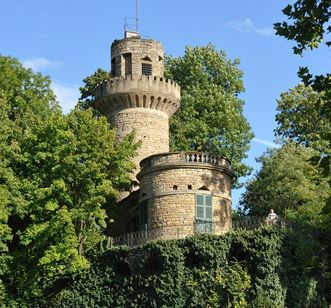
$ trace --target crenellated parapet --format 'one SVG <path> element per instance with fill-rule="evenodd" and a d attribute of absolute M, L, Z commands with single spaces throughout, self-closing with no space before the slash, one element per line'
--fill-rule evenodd
<path fill-rule="evenodd" d="M 170 116 L 178 110 L 180 106 L 180 86 L 174 81 L 162 77 L 143 75 L 138 78 L 132 78 L 132 76 L 120 77 L 113 78 L 99 85 L 95 90 L 96 105 L 99 111 L 103 114 L 107 116 L 126 108 L 145 108 L 158 110 L 164 112 Z"/>

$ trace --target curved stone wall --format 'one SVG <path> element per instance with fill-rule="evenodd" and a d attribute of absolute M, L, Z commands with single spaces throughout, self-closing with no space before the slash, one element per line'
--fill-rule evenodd
<path fill-rule="evenodd" d="M 166 79 L 162 77 L 156 77 L 142 75 L 138 78 L 133 78 L 129 76 L 121 78 L 116 78 L 106 81 L 98 86 L 95 93 L 96 105 L 99 111 L 108 117 L 113 113 L 126 108 L 142 108 L 155 109 L 166 112 L 170 116 L 177 111 L 180 106 L 180 88 L 178 84 L 171 80 Z"/>
<path fill-rule="evenodd" d="M 141 162 L 142 171 L 137 176 L 141 184 L 140 191 L 140 202 L 148 202 L 148 228 L 155 238 L 174 238 L 183 237 L 194 233 L 196 226 L 196 194 L 212 195 L 212 223 L 213 233 L 220 234 L 229 230 L 231 226 L 231 181 L 233 174 L 230 169 L 229 161 L 224 158 L 200 153 L 191 153 L 175 152 L 155 155 L 147 158 Z"/>
<path fill-rule="evenodd" d="M 137 77 L 141 76 L 142 72 L 141 67 L 142 63 L 148 63 L 152 64 L 152 76 L 164 76 L 164 53 L 162 45 L 160 42 L 149 39 L 143 39 L 138 36 L 114 41 L 111 47 L 111 55 L 112 65 L 116 65 L 113 70 L 115 72 L 114 77 L 125 76 L 125 55 L 131 54 L 132 70 L 131 74 L 133 77 Z"/>
<path fill-rule="evenodd" d="M 133 131 L 135 132 L 135 141 L 141 143 L 138 152 L 133 161 L 136 165 L 135 175 L 139 170 L 139 164 L 141 160 L 151 155 L 169 151 L 169 122 L 168 115 L 161 111 L 153 109 L 137 108 L 127 108 L 111 115 L 108 119 L 112 127 L 116 127 L 116 135 L 118 140 L 122 140 L 124 136 Z"/>

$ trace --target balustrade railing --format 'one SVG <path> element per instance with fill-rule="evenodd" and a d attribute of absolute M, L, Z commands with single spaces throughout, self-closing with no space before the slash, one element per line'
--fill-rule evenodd
<path fill-rule="evenodd" d="M 135 246 L 142 245 L 151 240 L 162 239 L 178 239 L 189 235 L 198 234 L 218 234 L 227 231 L 229 227 L 233 230 L 237 230 L 241 229 L 248 230 L 256 229 L 265 225 L 272 225 L 281 227 L 285 225 L 285 221 L 278 217 L 277 220 L 271 221 L 265 218 L 257 217 L 248 218 L 239 220 L 233 220 L 232 223 L 228 220 L 216 222 L 200 220 L 197 220 L 193 223 L 188 225 L 184 224 L 169 226 L 161 228 L 156 228 L 149 230 L 136 231 L 115 237 L 110 238 L 108 241 L 110 246 L 119 246 L 123 245 L 130 246 Z M 187 232 L 191 229 L 191 233 Z"/>
<path fill-rule="evenodd" d="M 152 155 L 153 156 L 143 159 L 140 163 L 141 169 L 149 168 L 154 166 L 183 163 L 198 163 L 209 164 L 217 166 L 222 166 L 226 168 L 230 169 L 230 162 L 225 158 L 221 156 L 213 155 L 207 153 L 193 152 L 173 152 L 169 153 L 165 153 Z"/>
<path fill-rule="evenodd" d="M 211 155 L 206 153 L 200 153 L 190 152 L 186 152 L 185 155 L 186 162 L 209 163 L 207 164 L 210 164 L 219 165 L 220 163 L 221 158 L 218 156 Z"/>

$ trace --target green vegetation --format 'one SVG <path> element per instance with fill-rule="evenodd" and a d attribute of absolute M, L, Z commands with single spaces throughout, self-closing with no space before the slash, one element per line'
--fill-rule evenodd
<path fill-rule="evenodd" d="M 322 209 L 331 191 L 328 183 L 328 179 L 321 177 L 320 169 L 315 165 L 311 164 L 310 159 L 319 153 L 311 148 L 306 148 L 300 145 L 293 143 L 289 143 L 277 150 L 272 150 L 260 157 L 259 161 L 262 165 L 260 170 L 248 184 L 247 188 L 242 197 L 241 204 L 245 213 L 251 216 L 266 216 L 270 208 L 273 208 L 277 214 L 295 219 L 301 217 L 304 221 L 317 227 L 322 218 Z"/>
<path fill-rule="evenodd" d="M 63 115 L 50 88 L 50 80 L 25 68 L 15 59 L 8 57 L 0 57 L 0 117 L 1 121 L 0 132 L 0 263 L 0 299 L 5 300 L 8 306 L 16 304 L 20 306 L 27 302 L 37 300 L 50 290 L 56 281 L 90 265 L 85 253 L 98 243 L 108 220 L 105 206 L 111 206 L 120 192 L 130 186 L 130 172 L 133 166 L 129 159 L 134 155 L 136 146 L 132 142 L 133 138 L 131 134 L 120 144 L 115 143 L 115 132 L 110 130 L 106 119 L 93 117 L 92 112 L 75 110 L 68 115 Z"/>
<path fill-rule="evenodd" d="M 272 228 L 267 227 L 252 231 L 241 231 L 231 232 L 223 236 L 202 235 L 181 240 L 152 242 L 143 247 L 131 249 L 114 249 L 101 254 L 95 253 L 90 268 L 75 276 L 61 292 L 51 302 L 51 307 L 250 307 L 327 307 L 324 296 L 325 278 L 323 274 L 325 262 L 325 256 L 322 248 L 309 230 Z"/>
<path fill-rule="evenodd" d="M 285 139 L 290 139 L 306 147 L 310 147 L 316 150 L 323 155 L 331 155 L 331 123 L 330 119 L 325 111 L 329 102 L 326 97 L 324 92 L 318 92 L 313 90 L 310 86 L 305 86 L 301 84 L 285 93 L 282 93 L 278 103 L 276 119 L 278 126 L 275 133 Z"/>
<path fill-rule="evenodd" d="M 277 30 L 277 34 L 285 37 L 290 40 L 294 40 L 297 45 L 293 49 L 295 54 L 301 54 L 306 48 L 312 49 L 317 48 L 322 41 L 323 43 L 323 38 L 331 31 L 331 27 L 328 23 L 331 16 L 331 4 L 330 0 L 296 0 L 293 5 L 289 4 L 282 11 L 286 17 L 292 21 L 290 22 L 275 23 L 275 29 Z M 331 42 L 327 41 L 326 45 L 330 46 Z"/>
<path fill-rule="evenodd" d="M 133 142 L 133 136 L 129 135 L 120 143 L 115 142 L 115 132 L 109 128 L 107 121 L 94 108 L 93 92 L 96 85 L 108 78 L 109 73 L 101 69 L 85 79 L 77 107 L 68 115 L 63 114 L 50 87 L 50 79 L 25 68 L 14 58 L 0 56 L 0 307 L 285 307 L 327 307 L 331 302 L 331 218 L 330 177 L 331 104 L 330 74 L 313 76 L 307 68 L 299 68 L 299 74 L 303 83 L 281 95 L 278 101 L 276 134 L 283 146 L 260 157 L 261 169 L 249 183 L 241 201 L 242 210 L 235 212 L 235 216 L 265 216 L 270 208 L 288 219 L 286 227 L 265 227 L 250 231 L 229 232 L 223 236 L 202 235 L 180 240 L 152 242 L 143 247 L 129 249 L 124 247 L 101 252 L 97 248 L 104 238 L 106 225 L 113 218 L 109 214 L 118 195 L 130 187 L 131 158 L 135 155 L 136 146 Z M 243 113 L 243 101 L 237 97 L 244 89 L 238 60 L 228 61 L 224 52 L 219 52 L 211 44 L 204 47 L 187 48 L 183 57 L 176 58 L 168 57 L 166 63 L 166 76 L 177 81 L 182 87 L 182 108 L 171 120 L 171 150 L 196 150 L 227 156 L 238 176 L 248 175 L 250 169 L 243 162 L 253 135 Z M 330 0 L 297 0 L 282 11 L 292 21 L 274 24 L 278 34 L 296 42 L 294 53 L 301 55 L 306 48 L 317 48 L 329 31 Z"/>
<path fill-rule="evenodd" d="M 233 170 L 239 177 L 247 175 L 251 169 L 242 161 L 247 157 L 246 153 L 249 149 L 249 144 L 253 134 L 247 121 L 243 114 L 243 101 L 237 97 L 244 89 L 242 79 L 243 72 L 238 68 L 239 60 L 232 61 L 227 59 L 224 51 L 217 51 L 214 46 L 208 45 L 204 47 L 186 48 L 184 56 L 176 58 L 168 57 L 166 63 L 166 76 L 178 82 L 181 87 L 181 108 L 170 120 L 170 144 L 171 150 L 187 150 L 206 151 L 212 154 L 225 156 L 231 160 Z"/>
<path fill-rule="evenodd" d="M 329 47 L 331 42 L 324 39 L 329 37 L 328 36 L 331 30 L 331 26 L 329 21 L 331 16 L 331 0 L 296 0 L 293 5 L 289 4 L 282 11 L 289 20 L 279 23 L 275 23 L 276 34 L 283 36 L 287 39 L 295 42 L 296 46 L 292 47 L 295 54 L 302 55 L 305 50 L 318 48 L 321 43 L 325 43 Z M 331 84 L 330 80 L 331 74 L 329 73 L 322 75 L 313 76 L 309 71 L 307 67 L 300 67 L 298 73 L 305 85 L 310 85 L 317 91 L 325 91 L 330 99 Z"/>

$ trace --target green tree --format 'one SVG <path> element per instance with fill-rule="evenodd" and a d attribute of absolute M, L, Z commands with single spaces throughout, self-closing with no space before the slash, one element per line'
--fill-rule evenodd
<path fill-rule="evenodd" d="M 0 129 L 0 210 L 1 214 L 0 225 L 0 279 L 3 283 L 2 287 L 0 281 L 0 297 L 2 301 L 8 301 L 9 297 L 8 290 L 8 277 L 13 277 L 9 272 L 9 266 L 12 262 L 13 255 L 12 250 L 18 236 L 13 230 L 12 219 L 14 215 L 20 216 L 29 203 L 22 192 L 22 187 L 28 182 L 27 179 L 21 180 L 16 168 L 19 163 L 23 160 L 21 149 L 22 140 L 28 129 L 36 123 L 44 121 L 49 115 L 59 113 L 60 109 L 50 88 L 50 79 L 34 73 L 30 70 L 26 69 L 14 58 L 0 56 L 0 118 L 1 122 Z"/>
<path fill-rule="evenodd" d="M 4 170 L 0 175 L 0 206 L 2 210 L 0 218 L 0 262 L 6 261 L 7 270 L 0 273 L 5 288 L 0 286 L 0 291 L 7 292 L 7 305 L 10 297 L 17 299 L 18 305 L 23 306 L 27 303 L 38 303 L 39 299 L 51 292 L 55 282 L 83 268 L 87 268 L 89 263 L 85 255 L 86 251 L 94 247 L 101 237 L 107 221 L 106 206 L 111 206 L 121 191 L 127 189 L 131 183 L 129 173 L 133 167 L 131 161 L 136 149 L 132 135 L 128 135 L 121 143 L 116 143 L 115 132 L 109 129 L 109 125 L 104 117 L 95 117 L 90 110 L 86 111 L 76 109 L 68 115 L 63 115 L 49 86 L 50 80 L 25 68 L 15 59 L 6 57 L 0 57 L 0 100 L 1 106 L 0 117 L 4 124 L 0 128 L 0 170 Z"/>
<path fill-rule="evenodd" d="M 319 44 L 323 42 L 329 47 L 331 42 L 325 39 L 331 30 L 331 26 L 329 21 L 331 16 L 331 0 L 296 0 L 293 5 L 286 6 L 283 10 L 284 15 L 288 17 L 289 22 L 275 23 L 276 34 L 283 36 L 289 40 L 293 40 L 297 43 L 293 48 L 295 54 L 302 55 L 304 50 L 318 48 Z M 324 101 L 330 101 L 331 97 L 331 75 L 328 71 L 325 75 L 312 75 L 307 67 L 299 67 L 298 75 L 306 86 L 311 86 L 316 92 L 323 92 Z M 330 121 L 331 117 L 331 108 L 330 104 L 326 104 L 317 100 L 312 100 L 310 110 L 315 109 L 314 114 L 317 113 Z M 331 133 L 329 129 L 329 132 L 321 136 L 327 143 L 331 139 Z M 324 161 L 324 169 L 328 168 L 329 173 L 330 157 Z"/>
<path fill-rule="evenodd" d="M 300 84 L 287 92 L 283 93 L 278 101 L 276 120 L 278 122 L 278 126 L 275 131 L 278 136 L 282 137 L 286 140 L 288 138 L 307 147 L 311 147 L 316 150 L 322 155 L 331 154 L 331 121 L 326 112 L 324 111 L 329 103 L 324 92 L 318 92 L 313 90 L 310 86 L 305 86 Z"/>
<path fill-rule="evenodd" d="M 95 114 L 99 115 L 99 114 L 95 107 L 94 102 L 95 104 L 94 97 L 94 93 L 96 86 L 104 81 L 109 79 L 110 76 L 108 72 L 103 69 L 99 68 L 95 71 L 95 73 L 83 79 L 84 85 L 83 87 L 80 87 L 81 96 L 77 105 L 77 107 L 83 110 L 87 110 L 87 109 L 91 108 L 94 110 Z"/>
<path fill-rule="evenodd" d="M 329 48 L 331 44 L 328 36 L 331 30 L 330 20 L 331 14 L 331 0 L 296 0 L 293 5 L 288 5 L 283 11 L 290 21 L 275 24 L 276 33 L 290 40 L 294 40 L 296 44 L 293 48 L 295 54 L 302 55 L 304 50 L 318 48 L 320 44 L 324 42 Z M 318 162 L 322 171 L 320 175 L 328 179 L 331 186 L 330 177 L 330 170 L 331 162 L 330 147 L 331 129 L 330 131 L 331 108 L 331 74 L 327 71 L 325 75 L 313 75 L 307 67 L 299 67 L 298 75 L 306 86 L 311 86 L 315 91 L 323 93 L 319 100 L 313 99 L 312 102 L 306 102 L 311 106 L 305 105 L 302 113 L 298 108 L 295 113 L 295 117 L 301 121 L 296 121 L 295 125 L 300 122 L 302 125 L 307 119 L 315 120 L 318 114 L 323 121 L 317 120 L 317 130 L 322 122 L 326 120 L 328 131 L 322 130 L 320 136 L 313 134 L 310 130 L 316 123 L 312 122 L 306 123 L 309 129 L 302 129 L 300 132 L 300 127 L 295 127 L 295 129 L 288 129 L 288 132 L 292 131 L 298 134 L 293 138 L 304 140 L 314 147 L 323 148 L 322 152 L 314 158 L 314 163 Z M 331 217 L 331 195 L 326 202 L 323 211 L 324 223 L 322 224 L 325 231 L 322 237 L 329 252 L 329 256 L 331 256 L 331 247 L 329 239 L 331 234 L 331 226 L 328 219 Z M 329 280 L 329 297 L 328 302 L 331 303 L 331 278 Z M 312 113 L 313 117 L 307 117 L 308 108 Z M 331 263 L 329 263 L 329 276 L 331 277 Z M 324 147 L 329 145 L 327 151 Z"/>
<path fill-rule="evenodd" d="M 277 34 L 283 36 L 288 39 L 296 41 L 297 45 L 293 47 L 294 53 L 301 55 L 304 50 L 308 48 L 311 49 L 317 48 L 327 33 L 331 32 L 331 25 L 328 23 L 331 16 L 331 0 L 296 0 L 293 5 L 287 5 L 282 11 L 293 23 L 284 22 L 275 24 L 274 26 Z M 326 40 L 326 45 L 330 46 L 331 42 Z"/>
<path fill-rule="evenodd" d="M 300 145 L 293 143 L 288 143 L 281 148 L 276 150 L 272 150 L 260 157 L 258 161 L 262 164 L 260 171 L 249 182 L 240 202 L 243 211 L 252 216 L 266 216 L 272 207 L 278 215 L 297 218 L 306 223 L 318 227 L 322 218 L 321 212 L 326 200 L 331 192 L 327 178 L 321 177 L 319 168 L 315 165 L 311 164 L 310 159 L 318 153 L 310 148 L 306 148 Z"/>
<path fill-rule="evenodd" d="M 238 66 L 240 60 L 227 60 L 225 53 L 217 51 L 214 46 L 208 45 L 204 47 L 186 48 L 184 56 L 176 58 L 168 57 L 166 63 L 166 76 L 178 82 L 181 87 L 181 109 L 170 119 L 170 145 L 172 150 L 185 150 L 206 151 L 216 155 L 223 155 L 230 159 L 234 170 L 239 177 L 247 175 L 250 169 L 243 161 L 249 148 L 250 141 L 254 136 L 246 119 L 243 115 L 243 101 L 237 97 L 244 89 L 242 79 L 242 73 Z"/>

